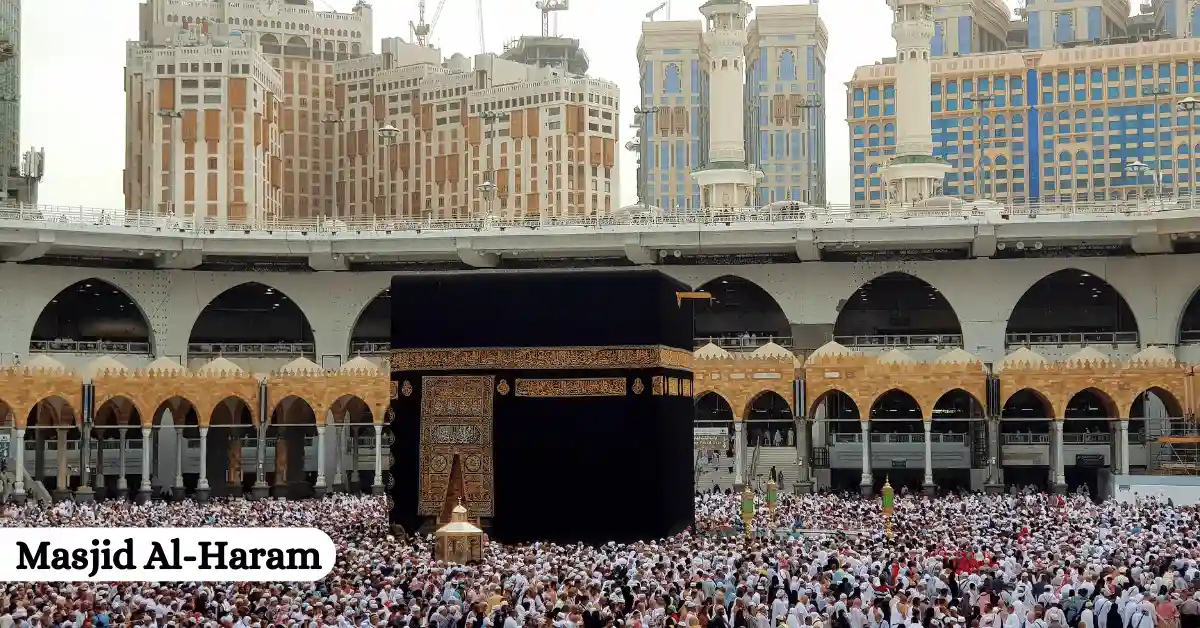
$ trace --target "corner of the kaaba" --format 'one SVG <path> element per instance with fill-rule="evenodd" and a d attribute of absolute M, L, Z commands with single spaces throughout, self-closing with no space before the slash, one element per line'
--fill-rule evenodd
<path fill-rule="evenodd" d="M 448 502 L 461 502 L 494 540 L 514 543 L 540 541 L 600 543 L 664 538 L 688 528 L 693 520 L 694 473 L 692 451 L 691 309 L 676 296 L 688 288 L 655 269 L 495 271 L 400 275 L 393 278 L 393 488 L 393 521 L 409 531 L 429 531 Z"/>

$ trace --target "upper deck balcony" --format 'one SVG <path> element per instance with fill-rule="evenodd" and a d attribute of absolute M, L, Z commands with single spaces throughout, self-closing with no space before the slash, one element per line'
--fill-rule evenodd
<path fill-rule="evenodd" d="M 610 260 L 614 263 L 697 263 L 707 256 L 738 255 L 771 256 L 772 261 L 866 261 L 903 257 L 915 259 L 965 259 L 971 257 L 1040 257 L 1192 251 L 1200 228 L 1200 209 L 1190 208 L 1188 201 L 1160 200 L 1003 205 L 965 203 L 958 207 L 921 208 L 898 206 L 884 209 L 775 203 L 768 207 L 683 210 L 668 214 L 627 213 L 609 217 L 522 218 L 488 217 L 453 219 L 367 218 L 255 219 L 239 222 L 78 207 L 0 207 L 0 255 L 7 261 L 25 261 L 45 256 L 76 258 L 140 258 L 147 267 L 184 268 L 256 260 L 306 264 L 318 270 L 381 269 L 389 265 L 443 263 L 493 268 L 511 260 L 528 265 L 529 253 L 541 260 Z"/>

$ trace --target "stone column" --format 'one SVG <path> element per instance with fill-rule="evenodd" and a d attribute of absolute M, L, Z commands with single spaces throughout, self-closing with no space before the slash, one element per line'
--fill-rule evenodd
<path fill-rule="evenodd" d="M 346 483 L 346 479 L 344 463 L 346 444 L 345 438 L 346 428 L 338 424 L 335 428 L 335 465 L 336 469 L 334 483 L 332 487 L 333 492 L 344 492 L 348 490 Z"/>
<path fill-rule="evenodd" d="M 226 489 L 229 496 L 237 498 L 243 496 L 243 475 L 244 471 L 243 458 L 243 442 L 241 434 L 241 426 L 231 427 L 228 431 L 227 454 Z"/>
<path fill-rule="evenodd" d="M 42 429 L 43 423 L 43 414 L 41 408 L 41 403 L 36 408 L 37 424 L 38 429 L 35 432 L 35 465 L 33 476 L 34 480 L 45 483 L 45 468 L 47 429 Z"/>
<path fill-rule="evenodd" d="M 382 440 L 383 424 L 374 424 L 375 437 L 374 446 L 374 476 L 371 489 L 373 494 L 382 494 L 384 490 L 382 462 Z"/>
<path fill-rule="evenodd" d="M 351 465 L 349 473 L 348 491 L 352 493 L 357 493 L 361 491 L 362 485 L 362 480 L 360 470 L 360 455 L 361 453 L 359 445 L 360 429 L 357 425 L 349 429 L 351 441 Z"/>
<path fill-rule="evenodd" d="M 1129 457 L 1130 457 L 1129 436 L 1129 421 L 1121 418 L 1118 422 L 1118 452 L 1119 462 L 1116 471 L 1119 475 L 1128 475 L 1130 466 Z"/>
<path fill-rule="evenodd" d="M 119 440 L 119 470 L 117 484 L 118 497 L 125 500 L 128 496 L 128 485 L 126 472 L 127 462 L 127 432 L 126 428 L 118 428 Z"/>
<path fill-rule="evenodd" d="M 326 454 L 326 427 L 323 423 L 316 427 L 317 453 L 317 463 L 316 478 L 314 486 L 314 495 L 318 498 L 323 497 L 327 491 L 327 487 L 325 474 Z"/>
<path fill-rule="evenodd" d="M 744 489 L 746 482 L 746 469 L 745 452 L 746 448 L 745 425 L 742 421 L 735 421 L 733 425 L 734 427 L 734 442 L 733 446 L 734 458 L 734 491 L 739 492 Z"/>
<path fill-rule="evenodd" d="M 932 460 L 932 419 L 923 419 L 924 437 L 924 469 L 923 490 L 926 495 L 933 496 L 936 492 L 936 488 L 933 477 Z"/>
<path fill-rule="evenodd" d="M 19 505 L 23 505 L 26 499 L 25 483 L 23 479 L 24 475 L 25 464 L 24 457 L 26 428 L 15 428 L 14 447 L 15 447 L 14 458 L 14 464 L 15 480 L 13 490 L 11 494 L 12 500 Z"/>
<path fill-rule="evenodd" d="M 1065 474 L 1064 448 L 1064 424 L 1062 419 L 1053 421 L 1053 430 L 1052 446 L 1054 450 L 1054 465 L 1053 469 L 1054 479 L 1052 489 L 1054 493 L 1065 494 L 1067 489 Z"/>
<path fill-rule="evenodd" d="M 60 427 L 57 431 L 57 468 L 56 487 L 53 493 L 53 497 L 54 501 L 65 501 L 70 497 L 68 468 L 67 457 L 67 430 Z"/>
<path fill-rule="evenodd" d="M 181 426 L 175 429 L 176 437 L 175 459 L 174 478 L 174 484 L 172 490 L 172 498 L 177 501 L 181 500 L 185 497 L 186 492 L 183 474 L 183 466 L 184 450 L 186 443 L 184 436 L 184 430 Z"/>
<path fill-rule="evenodd" d="M 99 434 L 105 434 L 108 432 L 98 432 L 98 436 L 96 440 L 96 459 L 97 461 L 95 475 L 95 487 L 97 491 L 98 498 L 103 499 L 107 496 L 106 486 L 107 486 L 105 471 L 104 449 L 105 439 L 99 436 Z"/>
<path fill-rule="evenodd" d="M 273 496 L 277 498 L 288 498 L 289 472 L 289 446 L 288 437 L 292 429 L 281 425 L 277 427 L 276 444 L 274 452 L 274 485 L 272 491 Z"/>
<path fill-rule="evenodd" d="M 92 429 L 89 421 L 85 421 L 81 429 L 78 450 L 78 456 L 80 479 L 80 483 L 75 493 L 76 501 L 83 503 L 94 502 L 95 494 L 91 487 L 92 451 Z"/>
<path fill-rule="evenodd" d="M 800 493 L 811 493 L 813 485 L 811 475 L 812 462 L 811 457 L 811 450 L 809 446 L 809 422 L 803 417 L 795 421 L 796 439 L 796 451 L 798 471 L 798 479 L 795 492 Z"/>
<path fill-rule="evenodd" d="M 154 445 L 153 440 L 153 432 L 152 428 L 143 426 L 141 431 L 142 435 L 141 478 L 140 484 L 136 498 L 139 503 L 147 503 L 151 498 L 152 489 L 151 472 L 151 464 L 153 456 L 152 451 Z"/>
<path fill-rule="evenodd" d="M 991 494 L 1002 494 L 1004 489 L 1000 460 L 1001 450 L 1001 420 L 997 418 L 987 419 L 988 435 L 988 478 L 984 489 Z"/>
<path fill-rule="evenodd" d="M 861 469 L 860 492 L 863 496 L 868 497 L 873 496 L 873 476 L 870 457 L 870 447 L 871 427 L 869 419 L 864 419 L 860 421 L 861 436 Z"/>
<path fill-rule="evenodd" d="M 196 497 L 197 500 L 203 502 L 208 500 L 210 492 L 210 487 L 207 475 L 207 452 L 209 427 L 200 427 L 199 432 L 200 447 L 199 454 L 199 475 L 197 484 Z"/>
<path fill-rule="evenodd" d="M 267 427 L 264 423 L 257 430 L 257 445 L 255 453 L 256 469 L 256 480 L 252 490 L 252 499 L 258 499 L 266 498 L 269 494 L 269 488 L 266 482 L 265 471 L 265 455 Z"/>

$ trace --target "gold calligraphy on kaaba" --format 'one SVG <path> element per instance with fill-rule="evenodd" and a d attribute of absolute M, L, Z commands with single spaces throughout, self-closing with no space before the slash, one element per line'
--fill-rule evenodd
<path fill-rule="evenodd" d="M 654 376 L 651 381 L 652 395 L 657 396 L 661 396 L 664 391 L 664 380 L 663 376 Z"/>
<path fill-rule="evenodd" d="M 626 378 L 574 378 L 572 379 L 516 379 L 515 384 L 515 396 L 522 397 L 558 398 L 571 397 L 626 396 Z"/>
<path fill-rule="evenodd" d="M 482 375 L 424 376 L 421 383 L 420 487 L 418 511 L 421 516 L 439 516 L 448 497 L 447 491 L 452 489 L 450 476 L 457 458 L 462 479 L 462 495 L 448 496 L 460 499 L 472 517 L 492 517 L 494 510 L 493 442 L 493 400 L 495 377 Z"/>
<path fill-rule="evenodd" d="M 607 347 L 537 347 L 515 348 L 395 349 L 391 355 L 391 367 L 393 371 L 505 370 L 635 369 L 662 368 L 691 371 L 693 355 L 690 351 L 664 346 L 611 346 Z"/>

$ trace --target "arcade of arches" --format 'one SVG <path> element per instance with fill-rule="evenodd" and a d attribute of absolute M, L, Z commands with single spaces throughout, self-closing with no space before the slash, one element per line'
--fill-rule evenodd
<path fill-rule="evenodd" d="M 28 476 L 44 482 L 46 449 L 52 449 L 57 463 L 53 478 L 55 497 L 66 498 L 73 487 L 81 498 L 126 494 L 133 474 L 139 500 L 150 498 L 155 462 L 164 441 L 171 440 L 175 458 L 173 482 L 164 485 L 178 496 L 190 491 L 199 496 L 240 494 L 247 489 L 260 498 L 272 490 L 279 496 L 321 495 L 330 487 L 326 475 L 327 427 L 338 434 L 374 436 L 374 467 L 371 490 L 383 491 L 383 430 L 392 393 L 389 372 L 369 360 L 357 356 L 336 370 L 326 370 L 302 357 L 268 374 L 252 374 L 221 356 L 192 371 L 169 359 L 160 358 L 142 369 L 132 370 L 110 355 L 97 358 L 77 373 L 43 354 L 22 365 L 0 369 L 0 427 L 13 430 L 11 461 L 15 469 L 29 469 L 25 451 L 36 458 L 31 475 L 17 474 L 11 496 L 23 500 Z M 183 466 L 185 443 L 196 443 L 199 470 L 185 480 Z M 315 445 L 316 477 L 305 473 L 306 443 Z M 119 458 L 114 477 L 107 477 L 106 449 Z M 341 450 L 338 446 L 336 485 L 342 482 Z M 140 468 L 125 463 L 130 452 L 140 456 Z M 263 460 L 269 447 L 274 449 L 273 461 Z M 243 448 L 254 449 L 247 460 L 243 458 Z"/>
<path fill-rule="evenodd" d="M 1050 484 L 1057 489 L 1070 483 L 1063 444 L 1089 441 L 1089 433 L 1111 435 L 1111 467 L 1126 474 L 1132 465 L 1129 450 L 1130 432 L 1145 434 L 1151 396 L 1166 418 L 1192 417 L 1196 399 L 1192 369 L 1161 348 L 1147 348 L 1123 364 L 1090 347 L 1058 363 L 1025 348 L 1012 352 L 991 374 L 974 355 L 952 348 L 933 362 L 920 362 L 897 350 L 870 357 L 833 342 L 810 354 L 804 362 L 779 344 L 769 343 L 750 352 L 732 353 L 711 343 L 694 352 L 696 420 L 713 442 L 732 441 L 735 477 L 743 482 L 758 472 L 740 458 L 747 443 L 796 448 L 800 482 L 811 482 L 813 470 L 835 466 L 817 456 L 813 428 L 822 423 L 822 442 L 857 444 L 862 463 L 854 478 L 864 489 L 883 479 L 873 466 L 887 445 L 916 444 L 914 471 L 920 484 L 930 485 L 940 471 L 932 467 L 940 445 L 981 443 L 981 452 L 966 465 L 971 471 L 985 467 L 992 484 L 1009 471 L 1009 460 L 999 461 L 998 443 L 1040 443 L 1049 453 Z M 267 375 L 254 375 L 221 357 L 192 370 L 162 358 L 139 370 L 129 369 L 116 358 L 104 356 L 75 373 L 47 356 L 38 356 L 25 364 L 0 370 L 0 428 L 12 430 L 14 467 L 28 469 L 26 454 L 36 457 L 33 475 L 43 481 L 47 449 L 56 457 L 55 491 L 60 495 L 124 494 L 133 485 L 141 499 L 149 496 L 156 467 L 160 438 L 170 433 L 197 444 L 199 471 L 185 478 L 180 466 L 182 448 L 175 447 L 175 477 L 164 486 L 176 493 L 237 494 L 247 489 L 256 494 L 305 495 L 327 490 L 327 427 L 374 437 L 373 490 L 383 490 L 383 429 L 392 393 L 389 374 L 371 361 L 356 357 L 334 372 L 301 358 Z M 106 473 L 105 451 L 120 458 L 117 475 Z M 268 447 L 256 446 L 262 438 L 275 442 L 273 461 L 263 460 Z M 303 465 L 314 452 L 317 470 L 311 480 Z M 141 464 L 128 474 L 125 457 L 132 452 Z M 13 494 L 23 495 L 25 478 L 19 478 Z M 337 481 L 343 480 L 339 445 Z M 87 464 L 79 464 L 80 452 L 88 453 Z"/>
<path fill-rule="evenodd" d="M 748 353 L 732 353 L 711 343 L 697 350 L 694 363 L 697 442 L 716 444 L 724 434 L 731 455 L 734 484 L 761 478 L 760 469 L 746 469 L 744 449 L 757 445 L 795 447 L 797 485 L 813 485 L 816 468 L 830 469 L 836 445 L 851 445 L 862 461 L 841 459 L 841 466 L 854 471 L 850 482 L 867 491 L 890 473 L 893 485 L 911 469 L 912 483 L 926 487 L 968 483 L 968 474 L 975 470 L 987 485 L 1001 486 L 1006 474 L 1023 478 L 1022 465 L 1046 467 L 1044 484 L 1059 491 L 1074 484 L 1072 460 L 1089 460 L 1076 445 L 1102 442 L 1112 453 L 1100 456 L 1118 474 L 1146 466 L 1130 454 L 1130 431 L 1136 440 L 1145 438 L 1151 397 L 1161 419 L 1180 419 L 1193 417 L 1195 398 L 1193 371 L 1164 349 L 1150 347 L 1123 364 L 1088 346 L 1064 361 L 1053 362 L 1025 347 L 1012 352 L 990 373 L 981 361 L 961 349 L 951 349 L 931 362 L 918 361 L 898 349 L 868 356 L 831 341 L 802 361 L 785 348 L 770 344 Z M 1021 442 L 1048 452 L 1043 457 L 1018 462 Z M 944 468 L 953 444 L 963 451 L 961 470 Z M 880 458 L 893 470 L 878 472 Z M 1001 460 L 1000 443 L 1006 444 L 1005 459 Z M 901 464 L 907 454 L 915 464 Z"/>

